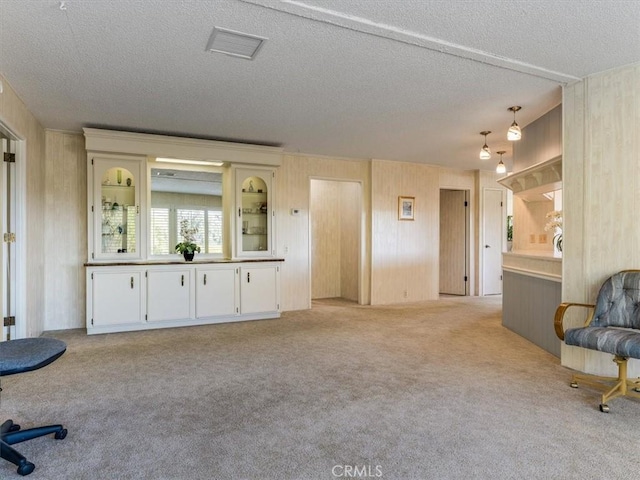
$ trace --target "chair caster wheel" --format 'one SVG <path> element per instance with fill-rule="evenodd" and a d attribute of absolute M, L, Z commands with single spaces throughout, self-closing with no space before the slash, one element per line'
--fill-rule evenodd
<path fill-rule="evenodd" d="M 600 404 L 599 407 L 600 411 L 604 413 L 609 413 L 610 410 L 608 405 L 604 404 Z"/>
<path fill-rule="evenodd" d="M 21 426 L 17 424 L 12 424 L 8 431 L 9 432 L 15 432 L 20 430 L 21 428 Z"/>
<path fill-rule="evenodd" d="M 28 475 L 34 471 L 35 467 L 33 463 L 26 461 L 17 467 L 17 472 L 19 475 L 24 476 Z"/>
<path fill-rule="evenodd" d="M 570 387 L 573 388 L 578 388 L 578 383 L 574 381 L 573 381 L 570 383 Z"/>
<path fill-rule="evenodd" d="M 64 439 L 67 435 L 68 432 L 67 429 L 63 429 L 60 431 L 55 433 L 54 438 L 60 440 Z"/>

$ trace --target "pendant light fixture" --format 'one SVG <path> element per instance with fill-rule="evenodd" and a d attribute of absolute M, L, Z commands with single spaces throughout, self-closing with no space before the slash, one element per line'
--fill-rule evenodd
<path fill-rule="evenodd" d="M 515 119 L 515 115 L 517 111 L 518 111 L 523 107 L 519 106 L 513 106 L 507 109 L 513 112 L 514 116 L 514 119 L 512 124 L 508 130 L 507 137 L 508 141 L 516 141 L 520 140 L 522 136 L 522 132 Z"/>
<path fill-rule="evenodd" d="M 487 144 L 487 138 L 486 140 L 487 135 L 491 133 L 491 131 L 484 131 L 479 133 L 485 137 L 485 139 L 484 144 L 480 152 L 479 157 L 482 160 L 486 160 L 491 158 L 491 152 Z"/>
<path fill-rule="evenodd" d="M 502 159 L 503 154 L 507 152 L 505 151 L 497 151 L 496 153 L 500 155 L 500 160 L 496 168 L 496 173 L 501 174 L 507 173 L 506 172 L 506 167 Z"/>

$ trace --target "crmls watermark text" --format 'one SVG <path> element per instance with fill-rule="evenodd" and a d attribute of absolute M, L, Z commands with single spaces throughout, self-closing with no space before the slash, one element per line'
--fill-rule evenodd
<path fill-rule="evenodd" d="M 383 476 L 382 467 L 379 465 L 334 465 L 331 471 L 334 477 L 343 478 L 379 478 Z"/>

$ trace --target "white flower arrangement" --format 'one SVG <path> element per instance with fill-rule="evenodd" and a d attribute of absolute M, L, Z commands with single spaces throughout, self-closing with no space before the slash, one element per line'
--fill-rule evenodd
<path fill-rule="evenodd" d="M 553 242 L 558 251 L 562 252 L 563 236 L 562 230 L 563 226 L 563 220 L 562 211 L 558 211 L 554 210 L 546 214 L 546 217 L 548 220 L 545 226 L 545 231 L 552 231 L 556 232 L 553 238 Z"/>
<path fill-rule="evenodd" d="M 199 246 L 195 242 L 195 236 L 198 232 L 198 228 L 196 226 L 190 227 L 189 224 L 189 220 L 183 219 L 180 223 L 180 234 L 183 238 L 183 242 L 178 243 L 175 247 L 176 252 L 181 253 L 185 253 L 192 254 L 195 252 L 200 252 L 201 250 Z"/>

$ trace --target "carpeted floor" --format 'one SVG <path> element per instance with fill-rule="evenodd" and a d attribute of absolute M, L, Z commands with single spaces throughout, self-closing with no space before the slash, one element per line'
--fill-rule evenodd
<path fill-rule="evenodd" d="M 289 312 L 274 320 L 93 336 L 78 331 L 49 333 L 69 343 L 67 353 L 48 367 L 30 373 L 3 378 L 0 419 L 11 418 L 25 428 L 46 423 L 63 423 L 70 431 L 65 441 L 46 437 L 16 446 L 37 466 L 30 479 L 222 479 L 324 479 L 347 478 L 424 479 L 636 479 L 640 402 L 623 398 L 610 402 L 611 414 L 599 413 L 597 392 L 567 387 L 571 372 L 559 365 L 559 360 L 501 326 L 501 298 L 447 297 L 438 301 L 400 306 L 365 307 L 338 300 L 316 302 L 311 311 Z M 19 478 L 13 465 L 0 460 L 0 479 Z"/>

